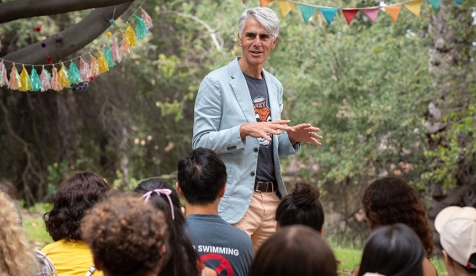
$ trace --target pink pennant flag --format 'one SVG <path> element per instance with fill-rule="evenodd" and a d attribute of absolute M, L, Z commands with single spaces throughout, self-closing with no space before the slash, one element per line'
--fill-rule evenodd
<path fill-rule="evenodd" d="M 375 7 L 373 8 L 363 8 L 362 10 L 367 17 L 369 18 L 372 23 L 375 23 L 380 10 L 380 7 Z"/>
<path fill-rule="evenodd" d="M 348 9 L 344 8 L 343 7 L 342 12 L 345 18 L 348 25 L 350 25 L 352 21 L 356 15 L 358 13 L 359 9 Z"/>

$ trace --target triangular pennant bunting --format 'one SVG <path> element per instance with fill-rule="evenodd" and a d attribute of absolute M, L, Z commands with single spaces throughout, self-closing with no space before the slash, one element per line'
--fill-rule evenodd
<path fill-rule="evenodd" d="M 439 8 L 439 7 L 441 0 L 428 0 L 428 2 L 432 5 L 434 9 L 438 10 Z"/>
<path fill-rule="evenodd" d="M 356 15 L 358 13 L 359 9 L 342 9 L 342 12 L 345 18 L 348 25 L 350 25 L 352 21 Z"/>
<path fill-rule="evenodd" d="M 415 0 L 404 4 L 405 7 L 413 14 L 418 17 L 419 17 L 421 9 L 421 0 Z"/>
<path fill-rule="evenodd" d="M 272 2 L 274 1 L 272 0 L 260 0 L 260 5 L 261 7 L 265 7 L 271 3 Z"/>
<path fill-rule="evenodd" d="M 455 2 L 461 5 L 462 4 L 462 0 L 455 0 Z"/>
<path fill-rule="evenodd" d="M 399 3 L 398 5 L 384 6 L 385 11 L 386 11 L 389 16 L 393 21 L 395 24 L 397 20 L 400 12 L 401 10 L 401 6 Z"/>
<path fill-rule="evenodd" d="M 318 9 L 315 7 L 307 6 L 299 4 L 299 7 L 301 11 L 303 18 L 306 24 L 308 22 L 310 18 L 315 12 Z"/>
<path fill-rule="evenodd" d="M 375 23 L 380 9 L 379 7 L 374 7 L 376 8 L 368 8 L 362 9 L 362 10 L 367 17 L 369 18 L 372 23 Z"/>
<path fill-rule="evenodd" d="M 296 5 L 296 3 L 289 2 L 284 0 L 278 0 L 278 3 L 281 13 L 283 19 Z"/>
<path fill-rule="evenodd" d="M 332 24 L 331 23 L 335 16 L 338 10 L 338 8 L 331 8 L 328 7 L 324 8 L 320 8 L 320 10 L 322 14 L 326 20 L 328 24 Z"/>

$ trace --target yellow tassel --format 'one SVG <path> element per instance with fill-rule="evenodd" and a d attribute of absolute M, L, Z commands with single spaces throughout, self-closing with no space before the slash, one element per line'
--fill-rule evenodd
<path fill-rule="evenodd" d="M 103 54 L 99 51 L 98 52 L 98 57 L 99 71 L 101 73 L 107 72 L 109 70 L 107 60 Z"/>
<path fill-rule="evenodd" d="M 128 27 L 126 29 L 126 39 L 131 47 L 136 46 L 136 37 L 135 32 L 132 26 L 128 23 Z"/>
<path fill-rule="evenodd" d="M 63 88 L 67 88 L 70 87 L 70 82 L 67 73 L 66 69 L 63 63 L 62 62 L 62 67 L 59 72 L 59 76 L 60 82 Z"/>
<path fill-rule="evenodd" d="M 23 64 L 22 69 L 22 71 L 20 75 L 20 80 L 21 86 L 19 87 L 19 91 L 27 91 L 31 90 L 31 84 L 30 77 Z"/>

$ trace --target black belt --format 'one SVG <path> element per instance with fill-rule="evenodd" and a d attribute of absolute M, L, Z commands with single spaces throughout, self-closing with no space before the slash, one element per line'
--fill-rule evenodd
<path fill-rule="evenodd" d="M 255 183 L 254 187 L 254 191 L 265 192 L 275 192 L 275 186 L 274 182 L 270 181 L 262 181 L 256 180 Z"/>

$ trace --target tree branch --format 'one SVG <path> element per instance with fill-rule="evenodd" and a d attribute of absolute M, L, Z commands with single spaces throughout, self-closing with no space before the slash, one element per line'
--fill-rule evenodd
<path fill-rule="evenodd" d="M 3 3 L 0 3 L 0 23 L 10 22 L 18 19 L 57 14 L 60 14 L 74 11 L 90 9 L 94 8 L 107 7 L 131 2 L 131 0 L 72 0 L 65 1 L 63 0 L 44 0 L 40 1 L 34 0 L 17 0 Z"/>
<path fill-rule="evenodd" d="M 80 22 L 58 33 L 47 38 L 46 40 L 32 44 L 12 53 L 8 54 L 2 58 L 6 60 L 21 64 L 46 64 L 46 53 L 50 54 L 54 63 L 58 62 L 83 48 L 105 31 L 110 25 L 109 21 L 114 13 L 114 20 L 126 11 L 133 2 L 133 1 L 128 2 L 114 7 L 99 8 L 94 10 Z M 46 51 L 41 51 L 41 43 L 46 43 Z M 7 62 L 6 66 L 8 70 L 13 66 Z"/>

